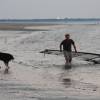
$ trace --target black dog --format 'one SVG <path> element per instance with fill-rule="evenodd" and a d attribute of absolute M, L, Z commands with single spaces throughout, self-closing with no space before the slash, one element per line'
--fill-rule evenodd
<path fill-rule="evenodd" d="M 13 55 L 12 55 L 8 53 L 4 53 L 0 52 L 0 60 L 2 60 L 7 68 L 5 69 L 9 69 L 9 61 L 14 60 L 14 59 Z"/>

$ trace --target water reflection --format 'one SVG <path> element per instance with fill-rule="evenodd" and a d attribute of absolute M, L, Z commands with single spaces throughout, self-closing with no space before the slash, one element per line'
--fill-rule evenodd
<path fill-rule="evenodd" d="M 4 70 L 4 74 L 8 74 L 9 72 L 9 68 L 7 68 Z"/>
<path fill-rule="evenodd" d="M 71 65 L 66 65 L 65 63 L 64 68 L 66 70 L 68 70 L 72 68 Z"/>
<path fill-rule="evenodd" d="M 71 86 L 72 82 L 71 84 L 71 79 L 69 78 L 64 78 L 62 81 L 64 86 L 67 88 Z"/>
<path fill-rule="evenodd" d="M 71 72 L 73 72 L 69 69 L 71 69 L 71 66 L 63 66 L 65 67 L 64 71 L 61 75 L 61 79 L 63 80 L 61 80 L 63 85 L 67 88 L 68 88 L 72 85 L 71 74 L 72 76 Z"/>

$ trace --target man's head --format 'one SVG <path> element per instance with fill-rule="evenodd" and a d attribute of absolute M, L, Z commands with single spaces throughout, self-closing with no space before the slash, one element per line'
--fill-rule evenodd
<path fill-rule="evenodd" d="M 69 34 L 65 34 L 65 38 L 68 39 L 70 38 L 70 35 Z"/>

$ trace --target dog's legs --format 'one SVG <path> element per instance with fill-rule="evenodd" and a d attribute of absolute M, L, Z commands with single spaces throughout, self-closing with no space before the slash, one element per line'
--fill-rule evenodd
<path fill-rule="evenodd" d="M 7 62 L 4 62 L 4 63 L 6 67 L 6 69 L 9 69 L 9 62 L 5 61 Z"/>
<path fill-rule="evenodd" d="M 9 65 L 8 67 L 9 62 L 4 62 L 4 63 L 6 67 L 4 72 L 5 74 L 8 73 L 9 69 Z"/>

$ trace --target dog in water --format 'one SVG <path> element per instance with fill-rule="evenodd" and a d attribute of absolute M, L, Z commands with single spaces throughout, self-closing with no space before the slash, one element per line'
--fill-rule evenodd
<path fill-rule="evenodd" d="M 5 73 L 8 72 L 9 67 L 9 63 L 11 60 L 15 60 L 14 59 L 13 55 L 12 55 L 8 53 L 4 53 L 0 52 L 0 60 L 4 62 L 5 66 L 6 66 Z"/>

